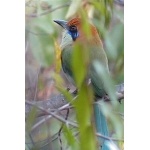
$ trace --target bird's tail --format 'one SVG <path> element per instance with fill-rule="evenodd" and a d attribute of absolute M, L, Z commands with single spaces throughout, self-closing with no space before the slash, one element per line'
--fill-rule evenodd
<path fill-rule="evenodd" d="M 105 136 L 109 136 L 108 128 L 106 119 L 102 112 L 100 107 L 98 103 L 95 103 L 94 106 L 94 114 L 95 124 L 97 132 Z M 108 140 L 107 140 L 103 138 L 98 137 L 98 140 L 101 145 L 101 150 L 110 150 L 110 147 L 109 149 L 107 142 L 108 144 Z"/>

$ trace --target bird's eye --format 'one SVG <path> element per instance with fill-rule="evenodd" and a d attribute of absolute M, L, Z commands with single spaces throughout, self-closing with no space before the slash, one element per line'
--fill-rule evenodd
<path fill-rule="evenodd" d="M 78 30 L 77 32 L 77 27 L 73 25 L 69 27 L 69 32 L 68 32 L 72 37 L 72 38 L 74 42 L 79 35 Z"/>
<path fill-rule="evenodd" d="M 77 31 L 77 27 L 75 26 L 70 26 L 69 30 L 72 32 L 76 32 Z"/>

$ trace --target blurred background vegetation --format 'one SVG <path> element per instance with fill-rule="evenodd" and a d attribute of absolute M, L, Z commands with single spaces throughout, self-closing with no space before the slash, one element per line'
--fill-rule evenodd
<path fill-rule="evenodd" d="M 111 76 L 112 81 L 116 84 L 124 83 L 124 9 L 123 0 L 25 0 L 25 22 L 26 20 L 25 29 L 25 75 L 25 100 L 33 102 L 49 100 L 52 97 L 62 93 L 67 95 L 69 101 L 73 98 L 64 91 L 68 86 L 72 92 L 75 88 L 72 84 L 67 81 L 61 69 L 60 62 L 60 51 L 59 46 L 61 39 L 62 28 L 58 27 L 53 21 L 55 19 L 67 20 L 76 16 L 84 17 L 85 15 L 96 27 L 101 37 L 108 57 Z M 26 116 L 26 142 L 25 140 L 26 150 L 63 150 L 81 149 L 80 140 L 78 139 L 79 129 L 73 126 L 63 124 L 61 121 L 53 117 L 46 116 L 38 117 L 37 116 L 38 109 L 34 106 Z M 109 126 L 111 137 L 123 139 L 123 119 L 124 105 L 122 100 L 121 104 L 117 103 L 111 109 L 114 113 L 110 116 L 106 113 L 109 124 Z M 69 109 L 69 114 L 67 110 L 59 111 L 58 115 L 65 119 L 67 118 L 71 121 L 76 123 L 76 116 L 73 109 Z M 121 139 L 120 141 L 113 141 L 118 149 L 123 149 L 123 143 Z M 106 107 L 105 113 L 109 108 L 111 107 Z M 43 121 L 47 117 L 50 119 Z M 83 143 L 87 144 L 85 140 Z"/>

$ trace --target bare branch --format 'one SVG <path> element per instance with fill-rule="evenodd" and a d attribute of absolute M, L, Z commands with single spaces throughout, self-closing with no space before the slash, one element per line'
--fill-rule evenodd
<path fill-rule="evenodd" d="M 56 109 L 60 111 L 65 109 L 69 109 L 67 108 L 72 107 L 70 105 L 62 94 L 57 94 L 59 95 L 52 96 L 49 100 L 39 101 L 33 102 L 33 104 L 37 104 L 36 105 L 44 108 L 45 109 L 51 109 L 52 112 L 52 110 L 55 111 Z M 119 85 L 116 85 L 116 92 L 119 103 L 123 98 L 124 100 L 124 83 L 123 83 Z M 25 110 L 26 115 L 28 113 L 29 113 L 32 107 L 32 106 L 26 103 Z M 108 100 L 107 98 L 108 102 L 110 100 L 108 96 Z M 46 113 L 45 114 L 46 116 Z"/>
<path fill-rule="evenodd" d="M 61 133 L 64 126 L 64 124 L 62 124 L 61 127 L 58 132 L 58 136 L 60 147 L 61 150 L 63 150 L 63 145 L 62 147 L 63 143 L 62 145 Z M 65 120 L 67 120 L 69 115 L 69 110 L 68 108 L 66 115 Z"/>
<path fill-rule="evenodd" d="M 78 128 L 78 125 L 75 123 L 71 121 L 65 119 L 55 114 L 58 112 L 51 113 L 53 112 L 46 110 L 45 109 L 41 107 L 36 105 L 37 104 L 31 103 L 33 102 L 26 101 L 26 104 L 34 106 L 38 109 L 52 116 L 58 120 L 66 124 L 66 125 L 70 125 L 74 127 Z M 103 134 L 96 133 L 96 135 L 100 137 L 108 140 L 117 141 L 125 141 L 123 139 L 119 139 L 113 138 L 107 136 L 101 135 Z"/>
<path fill-rule="evenodd" d="M 34 101 L 36 101 L 37 91 L 38 81 L 41 68 L 41 66 L 40 64 L 37 74 L 36 84 L 34 96 Z"/>
<path fill-rule="evenodd" d="M 33 104 L 37 104 L 36 105 L 44 108 L 45 109 L 57 109 L 67 104 L 68 103 L 65 99 L 65 98 L 62 94 L 58 94 L 58 95 L 53 96 L 48 100 L 43 101 L 39 101 L 33 102 Z M 27 103 L 26 102 L 25 108 L 25 112 L 26 114 L 30 112 L 30 111 L 33 106 Z M 28 102 L 28 100 L 25 101 Z"/>
<path fill-rule="evenodd" d="M 49 14 L 50 13 L 57 10 L 62 8 L 67 7 L 71 4 L 69 3 L 71 2 L 67 3 L 52 9 L 50 9 L 42 13 L 38 14 L 34 13 L 36 14 L 26 14 L 27 17 L 38 17 Z"/>
<path fill-rule="evenodd" d="M 34 106 L 40 110 L 40 114 L 39 112 L 38 116 L 47 115 L 48 115 L 47 117 L 41 120 L 32 127 L 32 130 L 36 129 L 36 128 L 47 120 L 48 120 L 53 117 L 62 122 L 66 124 L 66 125 L 70 125 L 76 128 L 79 126 L 75 123 L 68 120 L 64 120 L 66 119 L 59 116 L 55 114 L 59 113 L 58 112 L 63 110 L 72 108 L 71 104 L 70 106 L 71 101 L 69 104 L 63 95 L 61 94 L 60 94 L 52 97 L 51 98 L 51 99 L 44 101 L 40 101 L 34 102 L 26 101 L 26 114 L 28 114 L 33 106 Z M 121 84 L 116 86 L 116 92 L 120 94 L 120 97 L 118 97 L 118 101 L 123 98 L 124 98 L 124 84 Z M 96 135 L 100 137 L 108 140 L 117 141 L 124 141 L 121 139 L 117 139 L 101 135 L 102 134 L 96 133 Z M 73 101 L 75 99 L 74 97 Z M 42 110 L 42 114 L 41 112 Z"/>
<path fill-rule="evenodd" d="M 38 122 L 33 126 L 31 130 L 34 130 L 35 129 L 46 121 L 52 118 L 51 114 L 50 116 L 49 114 L 48 116 L 44 118 Z M 55 113 L 66 109 L 70 109 L 73 107 L 69 106 L 69 102 L 68 104 L 64 105 L 61 107 L 57 109 L 55 109 Z M 52 109 L 51 111 L 53 111 Z M 45 114 L 44 115 L 45 117 Z"/>
<path fill-rule="evenodd" d="M 52 117 L 50 114 L 49 116 L 45 116 L 45 118 L 44 118 L 39 121 L 34 125 L 32 126 L 31 131 L 33 131 L 35 129 L 48 120 Z"/>
<path fill-rule="evenodd" d="M 36 105 L 37 104 L 35 104 L 31 102 L 27 101 L 24 103 L 31 105 L 44 112 L 47 114 L 51 115 L 52 116 L 56 119 L 66 124 L 66 125 L 70 125 L 76 127 L 77 127 L 79 126 L 75 123 L 68 120 L 65 120 L 64 118 L 57 115 L 55 114 L 58 112 L 54 112 L 54 113 L 50 111 L 46 110 L 45 109 L 41 107 Z"/>
<path fill-rule="evenodd" d="M 107 140 L 108 140 L 112 141 L 110 140 L 115 141 L 123 141 L 121 142 L 125 141 L 122 139 L 110 138 L 112 137 L 105 136 L 99 133 L 96 133 L 97 136 L 103 138 Z"/>

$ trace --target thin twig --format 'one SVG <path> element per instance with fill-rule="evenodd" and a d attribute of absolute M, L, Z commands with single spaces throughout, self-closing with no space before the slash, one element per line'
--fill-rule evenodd
<path fill-rule="evenodd" d="M 65 97 L 61 94 L 60 94 L 53 96 L 49 99 L 48 100 L 40 101 L 32 102 L 38 106 L 40 106 L 44 108 L 45 109 L 51 109 L 52 110 L 57 109 L 62 106 L 68 103 L 66 99 L 65 101 Z M 25 113 L 28 114 L 31 110 L 32 106 L 26 103 L 25 106 Z M 27 103 L 28 101 L 31 102 L 29 100 L 26 100 Z"/>
<path fill-rule="evenodd" d="M 49 137 L 48 140 L 52 139 L 51 140 L 50 142 L 56 141 L 55 140 L 59 137 L 55 135 L 58 135 L 58 133 L 54 133 L 56 134 L 52 135 L 52 137 Z M 36 141 L 33 143 L 37 144 L 42 143 L 48 139 L 45 139 L 43 140 Z M 74 135 L 74 136 L 78 136 L 76 135 L 79 134 L 78 130 Z M 25 144 L 32 144 L 32 142 L 25 142 Z M 70 127 L 70 130 L 74 129 L 76 127 Z M 62 134 L 64 131 L 61 131 Z"/>
<path fill-rule="evenodd" d="M 29 133 L 29 136 L 32 144 L 35 146 L 35 144 L 33 139 L 31 133 Z"/>
<path fill-rule="evenodd" d="M 52 115 L 49 115 L 47 116 L 43 119 L 41 120 L 33 126 L 31 130 L 34 130 L 35 129 L 46 121 L 52 118 Z M 63 110 L 70 108 L 69 109 L 72 107 L 67 107 L 69 108 L 62 109 Z M 59 111 L 55 112 L 56 113 Z M 45 115 L 44 114 L 44 116 L 45 116 Z M 61 110 L 60 110 L 60 111 L 61 111 Z"/>
<path fill-rule="evenodd" d="M 52 142 L 58 139 L 58 135 L 57 137 L 53 137 L 53 139 L 49 142 Z M 75 134 L 74 132 L 74 137 L 75 137 L 79 134 L 78 130 Z M 41 148 L 49 144 L 50 143 L 46 143 L 46 144 L 41 147 Z M 57 134 L 58 133 L 54 134 L 57 135 Z M 62 130 L 61 133 L 63 132 Z M 71 129 L 70 128 L 70 130 L 71 130 Z"/>
<path fill-rule="evenodd" d="M 36 80 L 37 80 L 36 83 L 35 91 L 34 96 L 34 100 L 32 101 L 36 101 L 36 98 L 38 86 L 38 81 L 41 68 L 41 65 L 40 65 L 38 70 Z"/>
<path fill-rule="evenodd" d="M 63 118 L 57 115 L 56 116 L 56 112 L 53 113 L 42 108 L 43 107 L 36 106 L 38 105 L 31 103 L 33 102 L 26 101 L 27 104 L 34 106 L 40 110 L 52 116 L 56 119 L 66 124 L 66 125 L 70 125 L 74 127 L 78 128 L 78 125 L 75 123 L 71 121 L 67 120 L 66 120 Z M 100 137 L 108 140 L 119 141 L 124 141 L 121 139 L 117 139 L 102 135 L 103 134 L 97 133 L 95 134 Z"/>
<path fill-rule="evenodd" d="M 46 116 L 45 118 L 41 120 L 32 127 L 31 131 L 35 129 L 45 122 L 46 121 L 48 120 L 53 116 L 49 115 L 51 116 Z"/>
<path fill-rule="evenodd" d="M 39 106 L 37 106 L 37 105 L 32 103 L 32 102 L 27 101 L 24 103 L 34 106 L 40 110 L 52 116 L 56 119 L 66 124 L 66 125 L 70 125 L 78 128 L 78 125 L 75 123 L 71 121 L 68 121 L 67 119 L 67 121 L 63 118 L 57 115 L 56 116 L 56 112 L 52 113 L 51 111 L 46 110 L 43 108 Z"/>
<path fill-rule="evenodd" d="M 123 139 L 119 139 L 106 136 L 103 135 L 99 133 L 96 133 L 97 136 L 107 140 L 108 140 L 112 141 L 110 140 L 115 141 L 123 141 L 121 142 L 125 141 Z"/>
<path fill-rule="evenodd" d="M 52 9 L 46 11 L 42 13 L 38 14 L 34 13 L 36 14 L 26 14 L 27 17 L 38 17 L 49 14 L 50 13 L 62 8 L 66 7 L 70 5 L 70 2 L 67 3 Z"/>
<path fill-rule="evenodd" d="M 53 115 L 50 115 L 41 120 L 33 126 L 31 130 L 34 130 L 35 129 L 43 123 L 53 117 L 51 116 Z M 69 104 L 64 105 L 57 109 L 52 110 L 50 110 L 55 112 L 53 113 L 56 113 L 63 110 L 70 109 L 73 107 L 69 105 L 71 104 L 67 103 Z M 44 116 L 46 115 L 44 114 L 43 114 Z M 40 116 L 42 116 L 41 114 Z M 39 116 L 39 115 L 38 114 L 38 116 Z"/>
<path fill-rule="evenodd" d="M 71 105 L 71 104 L 75 99 L 74 97 L 73 100 L 70 102 L 64 105 L 59 108 L 55 109 L 51 109 L 50 108 L 51 112 L 56 112 L 54 113 L 59 112 L 63 110 L 72 109 L 74 107 L 69 105 Z M 37 117 L 45 116 L 46 115 L 50 115 L 46 113 L 41 113 L 37 115 L 39 116 Z"/>
<path fill-rule="evenodd" d="M 60 128 L 58 133 L 58 137 L 60 144 L 60 150 L 63 150 L 61 137 L 61 133 L 64 126 L 64 124 L 62 124 L 61 128 Z M 68 119 L 69 113 L 69 109 L 67 109 L 67 113 L 65 119 L 66 121 Z"/>

